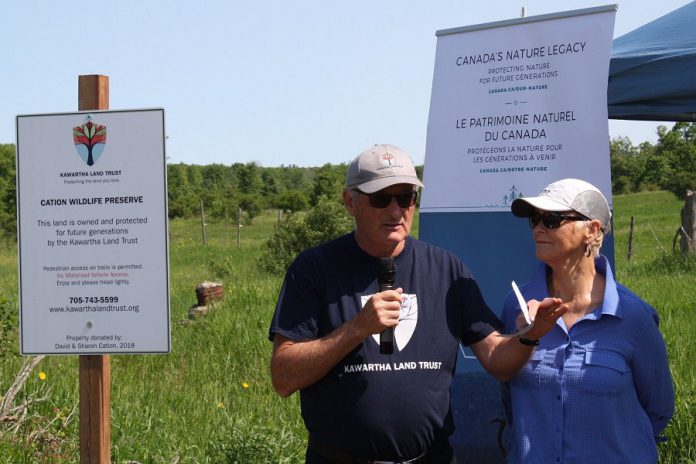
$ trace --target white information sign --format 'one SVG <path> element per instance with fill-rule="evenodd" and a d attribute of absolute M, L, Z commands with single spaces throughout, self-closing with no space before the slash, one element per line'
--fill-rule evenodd
<path fill-rule="evenodd" d="M 170 351 L 169 295 L 166 168 L 164 141 L 164 110 L 148 109 L 17 116 L 17 182 L 20 271 L 19 275 L 21 352 L 26 355 L 48 354 L 166 353 Z"/>
<path fill-rule="evenodd" d="M 547 18 L 539 17 L 439 32 L 438 37 L 428 128 L 422 212 L 509 211 L 510 202 L 521 195 L 536 195 L 542 187 L 555 180 L 570 177 L 581 178 L 594 184 L 607 195 L 611 193 L 607 109 L 607 80 L 615 11 L 614 7 L 597 7 L 598 12 L 575 15 L 551 15 Z"/>

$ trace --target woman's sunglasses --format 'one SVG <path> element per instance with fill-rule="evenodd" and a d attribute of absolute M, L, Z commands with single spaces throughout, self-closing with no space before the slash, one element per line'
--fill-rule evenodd
<path fill-rule="evenodd" d="M 530 228 L 534 229 L 540 221 L 546 229 L 554 229 L 559 228 L 561 224 L 564 220 L 575 221 L 584 221 L 588 220 L 585 216 L 567 215 L 561 213 L 548 211 L 542 212 L 536 211 L 528 218 L 529 222 Z"/>
<path fill-rule="evenodd" d="M 380 209 L 388 207 L 391 203 L 393 197 L 400 208 L 408 208 L 412 206 L 416 203 L 418 192 L 416 191 L 406 192 L 394 194 L 378 193 L 368 194 L 363 192 L 358 189 L 354 189 L 355 191 L 367 196 L 371 207 Z"/>

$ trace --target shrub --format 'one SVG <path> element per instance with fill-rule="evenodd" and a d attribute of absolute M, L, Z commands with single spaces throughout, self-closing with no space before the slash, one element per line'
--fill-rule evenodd
<path fill-rule="evenodd" d="M 324 198 L 319 200 L 318 205 L 305 214 L 296 213 L 290 216 L 264 245 L 264 250 L 259 263 L 262 269 L 276 275 L 282 274 L 302 250 L 318 245 L 350 231 L 353 226 L 353 222 L 343 206 L 332 199 Z"/>
<path fill-rule="evenodd" d="M 284 430 L 279 435 L 276 427 L 260 425 L 251 425 L 241 419 L 232 429 L 228 439 L 224 442 L 209 443 L 207 454 L 210 456 L 210 462 L 216 464 L 251 463 L 290 463 L 290 458 L 284 457 L 288 449 L 297 448 L 304 446 L 304 441 L 292 434 Z"/>
<path fill-rule="evenodd" d="M 243 194 L 239 200 L 239 207 L 241 207 L 248 219 L 248 223 L 251 224 L 254 218 L 260 214 L 262 210 L 262 202 L 261 198 L 256 195 L 248 194 Z"/>
<path fill-rule="evenodd" d="M 18 309 L 16 299 L 4 296 L 0 296 L 0 356 L 16 352 L 17 347 L 18 325 L 19 327 L 18 316 Z"/>
<path fill-rule="evenodd" d="M 289 190 L 279 195 L 276 204 L 277 207 L 287 212 L 291 213 L 307 209 L 308 203 L 307 196 L 301 190 Z"/>

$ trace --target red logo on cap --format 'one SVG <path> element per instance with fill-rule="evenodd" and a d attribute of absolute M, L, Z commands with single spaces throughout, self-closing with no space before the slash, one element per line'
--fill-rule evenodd
<path fill-rule="evenodd" d="M 382 159 L 385 161 L 390 165 L 392 165 L 391 160 L 394 159 L 394 155 L 393 155 L 390 153 L 384 153 L 386 154 L 382 155 Z"/>

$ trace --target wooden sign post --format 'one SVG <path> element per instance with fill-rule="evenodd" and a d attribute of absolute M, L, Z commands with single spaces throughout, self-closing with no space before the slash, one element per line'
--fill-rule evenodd
<path fill-rule="evenodd" d="M 22 355 L 50 354 L 79 356 L 79 417 L 80 463 L 85 464 L 109 464 L 111 459 L 110 354 L 162 354 L 171 352 L 166 172 L 164 108 L 109 111 L 109 85 L 107 76 L 79 75 L 77 113 L 17 115 L 17 193 L 20 302 L 20 351 Z M 43 291 L 34 291 L 39 281 Z"/>
<path fill-rule="evenodd" d="M 109 355 L 79 355 L 80 425 L 80 463 L 85 464 L 108 464 L 110 460 L 110 362 Z M 109 83 L 108 76 L 98 75 L 80 75 L 78 85 L 78 111 L 101 110 L 109 110 Z"/>

